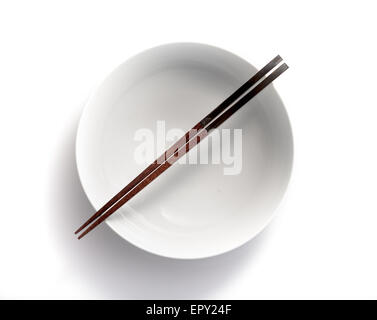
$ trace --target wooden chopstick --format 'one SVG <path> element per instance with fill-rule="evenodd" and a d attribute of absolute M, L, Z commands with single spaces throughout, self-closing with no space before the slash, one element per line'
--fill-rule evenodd
<path fill-rule="evenodd" d="M 251 99 L 261 91 L 285 71 L 288 69 L 288 66 L 284 63 L 263 80 L 258 83 L 255 87 L 241 98 L 235 104 L 216 119 L 201 131 L 199 133 L 196 137 L 189 142 L 185 144 L 183 152 L 176 150 L 172 157 L 171 157 L 161 165 L 153 172 L 143 180 L 95 221 L 85 230 L 81 234 L 77 239 L 80 239 L 96 227 L 133 197 L 164 172 L 177 161 L 186 153 L 190 151 L 193 147 L 200 143 L 211 131 L 219 126 L 230 117 Z"/>
<path fill-rule="evenodd" d="M 281 57 L 278 55 L 233 93 L 218 106 L 199 122 L 167 150 L 143 171 L 102 207 L 82 225 L 74 232 L 77 234 L 106 211 L 131 190 L 145 178 L 154 171 L 176 152 L 176 150 L 180 148 L 189 141 L 193 137 L 192 134 L 196 134 L 212 121 L 248 90 L 253 86 L 282 61 Z"/>

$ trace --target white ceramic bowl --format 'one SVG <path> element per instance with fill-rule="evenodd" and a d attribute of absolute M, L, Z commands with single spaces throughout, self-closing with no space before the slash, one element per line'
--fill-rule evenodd
<path fill-rule="evenodd" d="M 223 124 L 221 128 L 242 128 L 242 172 L 236 175 L 224 175 L 225 164 L 174 165 L 106 221 L 109 226 L 122 237 L 140 248 L 162 256 L 186 259 L 202 258 L 220 254 L 238 247 L 254 237 L 268 224 L 286 189 L 290 176 L 293 157 L 293 144 L 291 130 L 286 111 L 272 84 Z M 81 182 L 88 197 L 95 209 L 99 208 L 145 168 L 147 164 L 138 164 L 135 160 L 135 150 L 141 142 L 134 139 L 136 131 L 142 128 L 156 129 L 156 120 L 165 120 L 166 130 L 177 128 L 188 130 L 255 73 L 256 69 L 246 61 L 231 53 L 208 45 L 188 43 L 179 43 L 160 46 L 138 54 L 121 65 L 109 75 L 90 98 L 83 112 L 77 135 L 76 152 L 77 165 Z M 216 152 L 219 146 L 215 143 L 210 151 Z M 285 81 L 283 77 L 277 81 Z"/>

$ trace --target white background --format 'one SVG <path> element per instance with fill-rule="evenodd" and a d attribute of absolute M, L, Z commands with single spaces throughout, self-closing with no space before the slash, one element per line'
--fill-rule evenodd
<path fill-rule="evenodd" d="M 1 155 L 0 178 L 1 209 L 0 218 L 0 298 L 219 298 L 223 299 L 286 298 L 377 298 L 377 106 L 376 102 L 377 10 L 375 1 L 159 1 L 0 1 L 0 123 Z M 279 53 L 291 68 L 275 85 L 287 107 L 293 129 L 295 145 L 294 169 L 289 189 L 275 219 L 261 235 L 241 248 L 219 257 L 196 261 L 170 260 L 146 253 L 128 244 L 103 226 L 85 240 L 78 242 L 72 232 L 93 211 L 79 184 L 74 161 L 74 140 L 79 117 L 86 99 L 94 87 L 115 67 L 134 54 L 160 44 L 184 41 L 207 43 L 229 50 L 246 59 L 259 68 Z"/>

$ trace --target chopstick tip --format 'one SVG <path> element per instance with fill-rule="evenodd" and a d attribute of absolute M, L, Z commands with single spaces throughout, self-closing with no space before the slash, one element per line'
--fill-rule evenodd
<path fill-rule="evenodd" d="M 276 63 L 278 63 L 282 61 L 283 60 L 281 56 L 279 54 L 272 60 Z"/>
<path fill-rule="evenodd" d="M 88 232 L 89 234 L 90 229 L 86 229 L 88 230 L 85 230 L 79 235 L 77 239 L 79 240 L 84 237 Z"/>

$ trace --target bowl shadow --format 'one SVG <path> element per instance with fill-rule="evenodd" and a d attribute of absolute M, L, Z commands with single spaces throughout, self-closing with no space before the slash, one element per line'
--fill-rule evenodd
<path fill-rule="evenodd" d="M 73 233 L 94 211 L 82 188 L 77 171 L 75 159 L 75 139 L 78 122 L 78 116 L 67 128 L 53 164 L 50 185 L 50 205 L 51 215 L 50 228 L 56 250 L 64 263 L 66 272 L 70 272 L 74 277 L 90 288 L 91 296 L 87 299 L 209 299 L 219 297 L 216 293 L 232 281 L 236 280 L 237 276 L 255 257 L 262 245 L 268 231 L 264 231 L 255 238 L 239 248 L 227 253 L 210 258 L 195 260 L 180 260 L 161 257 L 144 251 L 134 246 L 118 236 L 105 224 L 100 225 L 97 229 L 79 242 Z"/>

